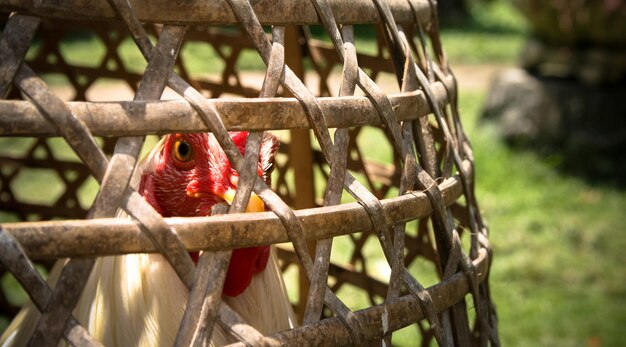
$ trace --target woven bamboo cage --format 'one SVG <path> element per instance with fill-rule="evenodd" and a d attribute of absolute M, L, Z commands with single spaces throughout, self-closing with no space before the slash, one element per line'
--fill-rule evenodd
<path fill-rule="evenodd" d="M 436 2 L 425 0 L 293 0 L 261 1 L 233 0 L 172 2 L 160 1 L 85 0 L 73 2 L 2 0 L 0 7 L 4 27 L 0 41 L 1 136 L 0 205 L 4 222 L 0 230 L 2 274 L 12 273 L 43 315 L 37 333 L 51 346 L 63 339 L 74 345 L 97 344 L 71 313 L 96 256 L 161 251 L 187 286 L 198 285 L 215 267 L 190 267 L 187 249 L 200 249 L 219 258 L 220 251 L 256 245 L 288 243 L 278 251 L 283 272 L 299 273 L 299 294 L 292 300 L 303 321 L 299 327 L 269 336 L 260 335 L 215 298 L 204 322 L 190 320 L 180 326 L 179 335 L 212 329 L 214 323 L 236 326 L 240 345 L 338 345 L 376 343 L 390 345 L 393 332 L 413 324 L 425 345 L 498 345 L 495 309 L 489 295 L 488 277 L 491 258 L 488 233 L 475 198 L 472 151 L 458 114 L 456 81 L 447 62 L 438 33 Z M 273 192 L 251 179 L 238 185 L 241 192 L 258 192 L 272 212 L 188 218 L 161 218 L 128 184 L 146 136 L 177 132 L 213 132 L 237 169 L 246 170 L 243 159 L 228 140 L 228 130 L 282 131 L 283 144 L 277 160 Z M 62 51 L 66 37 L 85 32 L 100 43 L 102 54 L 87 59 L 96 63 L 88 65 Z M 186 66 L 186 48 L 212 50 L 221 61 L 221 74 L 207 75 Z M 96 102 L 93 91 L 101 80 L 120 80 L 135 94 L 129 100 Z M 33 261 L 44 262 L 65 257 L 71 259 L 56 287 L 51 288 L 33 267 Z M 262 83 L 247 83 L 253 73 L 240 73 L 239 56 L 252 53 L 267 66 Z M 133 71 L 119 46 L 135 43 L 146 65 Z M 52 181 L 45 187 L 27 188 L 29 171 L 47 171 Z M 359 40 L 362 31 L 376 34 L 377 46 L 361 50 Z M 369 152 L 380 147 L 394 153 L 383 163 Z M 3 290 L 1 304 L 5 316 L 16 312 Z M 48 201 L 33 199 L 56 186 L 63 187 Z M 97 198 L 81 198 L 86 186 L 94 186 L 98 182 Z M 62 89 L 43 81 L 48 75 L 66 82 Z M 219 293 L 222 286 L 204 282 L 208 294 Z M 161 100 L 165 88 L 181 97 L 173 100 Z M 203 307 L 188 305 L 186 314 L 198 316 Z M 119 208 L 125 210 L 133 219 L 113 218 Z M 335 255 L 339 242 L 347 254 Z M 364 298 L 360 306 L 350 300 L 354 296 Z M 224 262 L 216 261 L 217 271 L 225 271 Z M 67 155 L 68 144 L 77 156 Z"/>

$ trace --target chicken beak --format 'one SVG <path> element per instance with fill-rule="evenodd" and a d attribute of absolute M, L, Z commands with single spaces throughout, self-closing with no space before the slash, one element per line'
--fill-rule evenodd
<path fill-rule="evenodd" d="M 203 198 L 217 195 L 219 197 L 231 205 L 234 200 L 236 189 L 232 188 L 227 188 L 224 192 L 218 193 L 203 192 L 193 189 L 188 188 L 186 193 L 188 197 L 197 198 Z M 265 212 L 265 207 L 263 202 L 258 195 L 252 192 L 247 206 L 245 211 L 246 213 L 255 212 Z"/>
<path fill-rule="evenodd" d="M 265 210 L 264 204 L 262 200 L 253 192 L 252 192 L 247 206 L 245 211 L 246 213 L 255 212 L 264 212 Z M 236 190 L 232 188 L 228 188 L 224 193 L 218 195 L 230 205 L 234 200 Z"/>

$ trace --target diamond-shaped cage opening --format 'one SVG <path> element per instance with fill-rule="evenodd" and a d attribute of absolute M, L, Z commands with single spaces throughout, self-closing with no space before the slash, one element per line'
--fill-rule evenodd
<path fill-rule="evenodd" d="M 391 268 L 384 255 L 378 238 L 374 235 L 370 235 L 365 242 L 362 249 L 363 258 L 366 262 L 366 273 L 373 278 L 382 282 L 387 283 L 391 272 Z"/>
<path fill-rule="evenodd" d="M 369 307 L 369 296 L 367 292 L 364 288 L 358 286 L 350 283 L 344 283 L 337 291 L 337 296 L 353 311 L 363 309 Z"/>
<path fill-rule="evenodd" d="M 287 267 L 282 273 L 283 278 L 286 283 L 297 283 L 299 279 L 300 274 L 300 270 L 296 264 L 291 264 L 293 265 Z M 298 302 L 298 297 L 300 293 L 300 289 L 296 286 L 286 286 L 287 292 L 290 302 Z M 285 245 L 287 249 L 287 245 Z"/>
<path fill-rule="evenodd" d="M 116 53 L 121 59 L 124 64 L 124 66 L 128 72 L 141 75 L 145 70 L 147 64 L 145 59 L 138 48 L 134 42 L 130 37 L 126 36 L 126 38 L 117 46 Z"/>
<path fill-rule="evenodd" d="M 363 174 L 364 180 L 359 180 L 374 192 L 378 198 L 382 198 L 386 196 L 397 196 L 398 191 L 397 186 L 399 175 L 397 171 L 398 166 L 394 166 L 394 149 L 388 141 L 383 140 L 388 138 L 382 128 L 370 126 L 365 126 L 355 130 L 355 146 L 349 152 L 349 159 L 352 163 L 354 170 Z"/>
<path fill-rule="evenodd" d="M 95 179 L 91 176 L 89 176 L 77 191 L 78 202 L 83 209 L 87 209 L 92 206 L 93 202 L 94 202 L 98 192 L 99 185 Z"/>
<path fill-rule="evenodd" d="M 4 203 L 8 203 L 11 202 L 12 198 L 12 194 L 7 190 L 6 191 L 4 187 L 5 185 L 4 180 L 0 180 L 0 190 L 1 188 L 0 195 L 0 202 Z"/>
<path fill-rule="evenodd" d="M 36 140 L 37 139 L 31 138 L 12 138 L 4 137 L 0 139 L 0 156 L 13 157 L 18 157 L 24 155 L 28 149 L 32 147 Z M 4 170 L 1 167 L 0 170 Z"/>
<path fill-rule="evenodd" d="M 416 257 L 411 263 L 408 267 L 408 270 L 418 278 L 420 282 L 423 286 L 428 287 L 437 284 L 441 279 L 439 274 L 437 270 L 432 262 L 422 257 Z"/>
<path fill-rule="evenodd" d="M 107 47 L 94 32 L 83 29 L 81 30 L 72 30 L 65 33 L 61 39 L 59 48 L 64 61 L 68 64 L 75 66 L 96 67 L 100 65 L 105 54 Z"/>
<path fill-rule="evenodd" d="M 257 71 L 265 67 L 263 61 L 257 52 L 253 49 L 243 49 L 240 51 L 231 52 L 230 56 L 233 58 L 237 58 L 235 62 L 236 66 L 239 71 L 250 71 L 255 70 Z"/>
<path fill-rule="evenodd" d="M 5 223 L 10 223 L 19 222 L 23 220 L 17 213 L 2 211 L 0 211 L 0 220 L 1 220 Z"/>
<path fill-rule="evenodd" d="M 345 235 L 333 238 L 333 248 L 331 254 L 331 258 L 333 262 L 346 266 L 350 261 L 352 255 L 354 251 L 354 244 L 351 240 L 349 235 Z M 353 235 L 356 237 L 360 237 L 360 233 Z"/>
<path fill-rule="evenodd" d="M 127 83 L 120 83 L 119 79 L 108 78 L 98 78 L 91 86 L 86 94 L 87 99 L 90 101 L 115 101 L 132 100 L 134 96 L 135 92 Z"/>
<path fill-rule="evenodd" d="M 80 160 L 76 154 L 70 146 L 64 139 L 60 138 L 50 138 L 45 140 L 45 147 L 50 149 L 52 155 L 54 159 L 61 161 L 65 161 L 80 162 Z"/>
<path fill-rule="evenodd" d="M 56 171 L 51 169 L 36 169 L 22 169 L 16 176 L 11 183 L 11 189 L 16 199 L 23 203 L 40 204 L 50 205 L 57 201 L 60 196 L 64 192 L 65 186 L 63 182 Z M 41 189 L 44 185 L 47 189 Z"/>
<path fill-rule="evenodd" d="M 183 62 L 186 70 L 190 77 L 195 78 L 205 78 L 208 76 L 221 73 L 226 65 L 223 59 L 221 59 L 215 50 L 214 46 L 206 42 L 190 41 L 186 41 L 181 48 L 180 56 L 179 60 Z"/>
<path fill-rule="evenodd" d="M 9 272 L 4 272 L 0 277 L 0 287 L 9 305 L 18 307 L 28 303 L 28 294 L 24 290 L 15 277 Z M 43 278 L 47 278 L 48 274 L 49 262 L 43 262 L 40 264 L 35 264 L 35 269 Z M 3 327 L 2 322 L 0 322 L 0 327 Z"/>
<path fill-rule="evenodd" d="M 47 84 L 54 88 L 55 95 L 59 97 L 62 100 L 66 101 L 75 100 L 77 96 L 76 89 L 72 85 L 67 75 L 60 73 L 50 73 L 43 71 L 40 76 Z"/>
<path fill-rule="evenodd" d="M 28 295 L 26 292 L 11 273 L 5 273 L 0 279 L 0 286 L 5 294 L 9 305 L 20 307 L 28 302 Z M 9 324 L 6 321 L 5 326 Z"/>
<path fill-rule="evenodd" d="M 358 54 L 363 54 L 371 56 L 376 56 L 380 48 L 377 41 L 377 37 L 379 28 L 377 24 L 355 24 L 354 27 L 354 44 Z"/>
<path fill-rule="evenodd" d="M 456 229 L 459 235 L 461 243 L 461 246 L 465 252 L 469 254 L 471 247 L 472 237 L 469 226 L 462 222 L 457 220 L 457 225 L 458 225 L 457 229 Z"/>
<path fill-rule="evenodd" d="M 293 170 L 290 170 L 288 164 L 288 155 L 279 153 L 275 158 L 275 168 L 272 174 L 272 187 L 281 197 L 285 198 L 291 195 L 290 192 L 294 191 L 294 187 Z"/>
<path fill-rule="evenodd" d="M 414 324 L 411 324 L 393 333 L 392 342 L 394 346 L 410 346 L 418 344 L 416 341 L 420 341 L 424 340 L 424 333 L 421 331 L 418 323 Z M 427 329 L 429 323 L 419 322 Z M 432 340 L 432 333 L 430 333 L 431 338 Z"/>
<path fill-rule="evenodd" d="M 26 55 L 25 58 L 27 61 L 31 61 L 40 54 L 40 53 L 42 49 L 42 40 L 40 39 L 35 39 L 29 47 Z"/>

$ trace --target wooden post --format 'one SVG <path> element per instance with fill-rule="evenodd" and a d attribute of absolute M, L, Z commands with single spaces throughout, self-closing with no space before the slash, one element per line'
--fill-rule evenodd
<path fill-rule="evenodd" d="M 315 206 L 315 187 L 313 173 L 313 153 L 311 147 L 311 135 L 309 129 L 296 129 L 290 131 L 289 157 L 291 158 L 291 164 L 294 175 L 295 195 L 293 198 L 294 209 L 301 209 L 310 208 Z M 303 57 L 300 45 L 300 26 L 288 26 L 285 31 L 285 49 L 286 53 L 285 62 L 304 83 L 305 73 L 303 63 Z M 309 282 L 302 267 L 300 267 L 298 289 L 299 287 L 298 304 L 296 311 L 301 321 L 303 317 L 308 294 Z M 315 249 L 315 240 L 308 243 L 310 253 L 314 255 Z"/>

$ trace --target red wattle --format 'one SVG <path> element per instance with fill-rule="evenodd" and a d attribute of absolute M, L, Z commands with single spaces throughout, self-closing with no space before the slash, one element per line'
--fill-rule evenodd
<path fill-rule="evenodd" d="M 250 284 L 254 274 L 264 271 L 268 261 L 270 253 L 270 246 L 262 246 L 260 247 L 253 247 L 233 250 L 223 289 L 223 294 L 232 297 L 236 297 L 245 291 Z M 199 258 L 199 252 L 188 252 L 196 266 Z"/>
<path fill-rule="evenodd" d="M 196 251 L 192 252 L 189 252 L 189 254 L 193 262 L 197 265 L 199 258 L 200 252 Z"/>
<path fill-rule="evenodd" d="M 229 296 L 234 297 L 240 295 L 250 284 L 254 274 L 263 271 L 266 267 L 269 256 L 269 246 L 264 246 L 260 247 L 253 247 L 233 250 L 223 289 L 223 294 Z"/>

